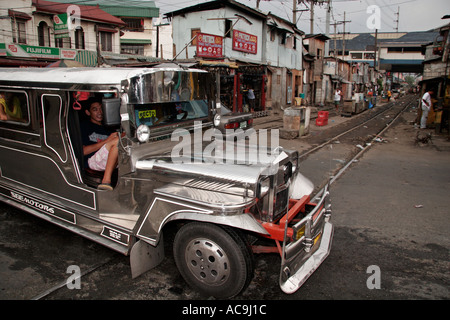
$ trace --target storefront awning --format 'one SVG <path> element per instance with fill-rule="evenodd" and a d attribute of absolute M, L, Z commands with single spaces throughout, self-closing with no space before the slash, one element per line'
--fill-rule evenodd
<path fill-rule="evenodd" d="M 152 40 L 150 39 L 120 39 L 120 43 L 123 44 L 152 44 Z"/>
<path fill-rule="evenodd" d="M 46 61 L 28 60 L 22 59 L 2 58 L 0 58 L 0 66 L 9 67 L 20 67 L 24 66 L 29 67 L 44 67 L 48 65 L 49 63 L 50 62 Z"/>
<path fill-rule="evenodd" d="M 236 62 L 232 62 L 214 61 L 210 61 L 202 60 L 198 62 L 200 66 L 207 66 L 222 67 L 226 67 L 236 69 L 239 67 Z"/>

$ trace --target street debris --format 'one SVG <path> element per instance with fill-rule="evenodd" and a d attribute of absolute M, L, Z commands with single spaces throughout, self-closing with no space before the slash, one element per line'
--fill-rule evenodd
<path fill-rule="evenodd" d="M 427 135 L 421 136 L 419 130 L 416 135 L 415 141 L 415 145 L 426 145 L 430 143 L 431 142 L 432 144 L 432 134 L 430 133 L 425 134 Z"/>

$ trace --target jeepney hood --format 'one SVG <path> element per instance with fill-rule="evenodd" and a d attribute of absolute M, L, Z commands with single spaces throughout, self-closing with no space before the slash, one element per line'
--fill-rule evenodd
<path fill-rule="evenodd" d="M 200 190 L 204 190 L 206 193 L 211 192 L 232 195 L 242 198 L 251 199 L 255 198 L 259 182 L 262 177 L 272 175 L 278 172 L 279 165 L 289 160 L 289 155 L 282 151 L 280 154 L 267 157 L 264 162 L 259 161 L 256 163 L 240 163 L 237 161 L 230 163 L 225 160 L 218 161 L 211 158 L 196 161 L 195 157 L 187 159 L 178 158 L 174 159 L 169 157 L 163 158 L 149 158 L 136 161 L 135 167 L 138 172 L 149 171 L 159 175 L 163 175 L 172 186 L 181 186 L 185 188 Z"/>
<path fill-rule="evenodd" d="M 162 160 L 152 159 L 150 160 L 143 160 L 137 161 L 136 166 L 137 169 L 146 170 L 162 170 L 168 173 L 173 173 L 182 176 L 198 177 L 204 180 L 228 181 L 243 184 L 253 184 L 257 183 L 258 178 L 265 167 L 258 165 L 241 165 L 229 164 L 207 163 L 183 163 L 169 162 Z"/>

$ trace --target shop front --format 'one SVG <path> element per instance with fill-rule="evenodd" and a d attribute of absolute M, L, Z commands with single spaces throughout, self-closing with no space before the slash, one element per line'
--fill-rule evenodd
<path fill-rule="evenodd" d="M 266 88 L 267 78 L 265 66 L 259 65 L 254 65 L 242 64 L 235 62 L 207 61 L 203 60 L 199 62 L 199 67 L 213 73 L 220 75 L 220 102 L 229 109 L 235 112 L 257 112 L 266 110 Z"/>

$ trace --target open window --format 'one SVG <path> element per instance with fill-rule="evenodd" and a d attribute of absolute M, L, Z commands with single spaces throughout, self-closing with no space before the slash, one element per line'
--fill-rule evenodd
<path fill-rule="evenodd" d="M 68 124 L 70 139 L 74 154 L 78 164 L 77 170 L 80 182 L 92 187 L 95 188 L 100 184 L 103 176 L 103 172 L 91 170 L 87 165 L 83 153 L 83 148 L 81 128 L 81 123 L 85 121 L 89 121 L 89 119 L 85 112 L 89 99 L 94 98 L 99 101 L 102 101 L 103 106 L 112 104 L 116 107 L 118 99 L 115 96 L 115 92 L 70 92 L 69 95 L 71 100 L 69 103 L 68 120 Z M 106 115 L 104 111 L 104 120 L 109 121 L 109 128 L 117 129 L 121 126 L 115 119 L 113 124 L 111 118 L 114 115 Z M 117 182 L 118 170 L 116 169 L 112 177 L 112 182 L 113 186 Z M 116 108 L 117 112 L 120 111 Z"/>
<path fill-rule="evenodd" d="M 30 123 L 29 112 L 29 107 L 28 102 L 27 95 L 24 91 L 6 90 L 2 90 L 0 93 L 0 121 L 22 125 L 27 125 Z"/>

